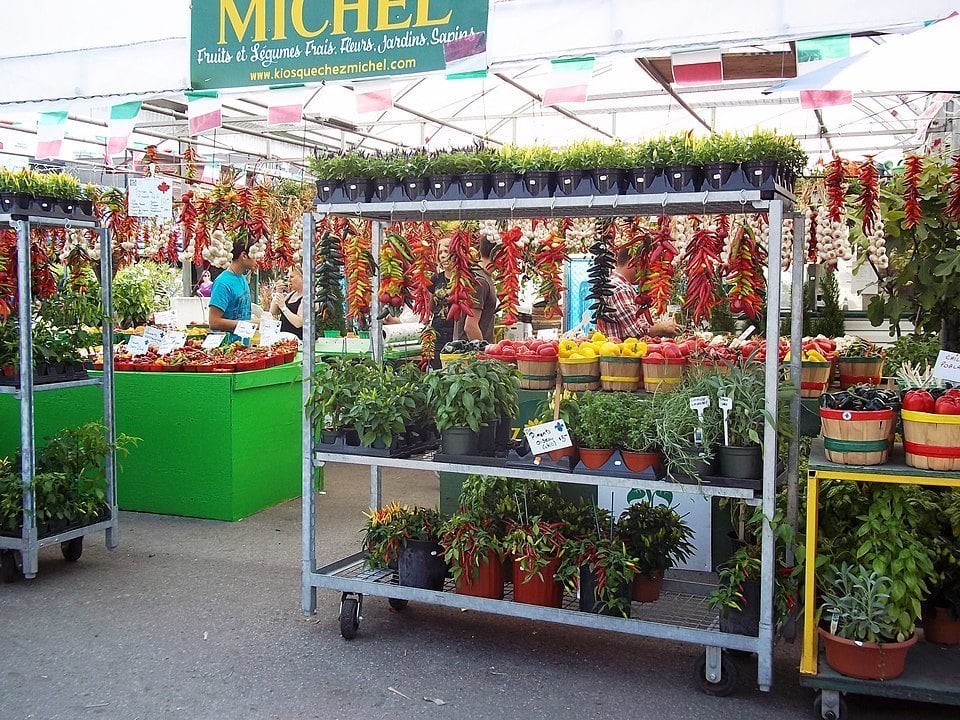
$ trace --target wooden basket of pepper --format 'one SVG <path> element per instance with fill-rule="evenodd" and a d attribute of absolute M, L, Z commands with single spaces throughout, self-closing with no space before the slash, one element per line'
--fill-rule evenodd
<path fill-rule="evenodd" d="M 828 461 L 850 465 L 878 465 L 886 462 L 892 445 L 897 413 L 898 399 L 896 393 L 859 384 L 848 391 L 821 394 L 820 411 L 825 451 Z"/>
<path fill-rule="evenodd" d="M 676 390 L 681 380 L 686 362 L 686 358 L 661 358 L 654 360 L 644 356 L 642 360 L 642 370 L 644 387 L 647 392 L 670 392 Z"/>
<path fill-rule="evenodd" d="M 860 384 L 880 385 L 882 376 L 883 357 L 879 356 L 870 357 L 838 357 L 840 385 L 843 390 L 855 385 Z"/>
<path fill-rule="evenodd" d="M 579 391 L 596 390 L 600 388 L 600 361 L 598 357 L 592 358 L 559 358 L 559 365 L 564 387 L 572 391 Z"/>
<path fill-rule="evenodd" d="M 960 389 L 932 392 L 920 389 L 906 391 L 902 401 L 903 437 L 907 465 L 920 469 L 940 471 L 960 471 Z"/>
<path fill-rule="evenodd" d="M 635 357 L 611 356 L 600 356 L 600 378 L 602 389 L 608 391 L 637 391 L 643 381 L 641 358 Z"/>

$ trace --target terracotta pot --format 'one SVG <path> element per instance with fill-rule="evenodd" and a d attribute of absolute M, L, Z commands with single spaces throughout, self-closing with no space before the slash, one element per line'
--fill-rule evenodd
<path fill-rule="evenodd" d="M 554 461 L 558 461 L 566 457 L 573 457 L 575 454 L 575 450 L 573 446 L 568 447 L 557 450 L 547 452 L 549 458 Z"/>
<path fill-rule="evenodd" d="M 503 596 L 503 563 L 497 554 L 493 551 L 489 551 L 476 570 L 476 577 L 471 577 L 471 568 L 466 568 L 456 583 L 456 592 L 460 594 L 501 600 Z"/>
<path fill-rule="evenodd" d="M 559 568 L 560 561 L 554 558 L 537 574 L 533 574 L 529 579 L 522 568 L 520 560 L 514 560 L 514 601 L 524 603 L 559 608 L 562 604 L 562 586 L 554 578 Z"/>
<path fill-rule="evenodd" d="M 658 570 L 645 574 L 637 575 L 634 580 L 633 587 L 633 600 L 646 603 L 653 602 L 659 599 L 662 591 L 663 579 L 663 572 Z"/>
<path fill-rule="evenodd" d="M 943 607 L 931 606 L 926 608 L 923 617 L 924 638 L 927 642 L 943 645 L 960 645 L 960 620 L 953 617 L 949 608 Z"/>
<path fill-rule="evenodd" d="M 624 450 L 621 453 L 624 463 L 629 470 L 639 473 L 652 468 L 655 471 L 659 468 L 661 460 L 659 452 L 651 452 L 643 453 Z"/>
<path fill-rule="evenodd" d="M 823 642 L 828 665 L 837 672 L 850 677 L 868 680 L 890 680 L 898 677 L 903 673 L 908 650 L 918 639 L 916 633 L 906 641 L 899 643 L 885 643 L 855 642 L 832 634 L 819 627 L 818 632 Z"/>
<path fill-rule="evenodd" d="M 613 449 L 601 449 L 587 448 L 579 447 L 580 459 L 585 467 L 595 470 L 600 468 L 613 456 Z"/>

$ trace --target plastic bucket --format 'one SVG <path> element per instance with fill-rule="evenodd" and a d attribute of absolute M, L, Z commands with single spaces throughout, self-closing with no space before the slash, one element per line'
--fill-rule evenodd
<path fill-rule="evenodd" d="M 904 447 L 907 465 L 915 468 L 939 471 L 960 471 L 960 415 L 943 415 L 902 410 Z"/>
<path fill-rule="evenodd" d="M 886 462 L 892 440 L 896 417 L 893 409 L 874 411 L 856 411 L 821 408 L 820 412 L 826 457 L 832 462 L 850 465 L 878 465 Z"/>

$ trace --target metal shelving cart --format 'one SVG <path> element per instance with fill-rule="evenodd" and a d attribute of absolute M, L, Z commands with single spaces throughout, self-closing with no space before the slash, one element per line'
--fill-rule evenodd
<path fill-rule="evenodd" d="M 880 681 L 862 680 L 842 675 L 828 666 L 820 654 L 815 617 L 815 568 L 819 515 L 818 504 L 820 484 L 824 480 L 925 485 L 943 487 L 960 488 L 960 474 L 922 470 L 906 466 L 902 448 L 895 448 L 887 464 L 876 466 L 851 466 L 832 463 L 826 460 L 822 439 L 813 444 L 809 460 L 807 494 L 804 627 L 801 663 L 801 685 L 819 689 L 815 710 L 821 720 L 842 720 L 848 715 L 843 694 L 850 693 L 960 706 L 960 647 L 949 648 L 922 642 L 911 648 L 905 671 L 898 679 Z"/>
<path fill-rule="evenodd" d="M 591 485 L 621 486 L 731 497 L 762 507 L 765 518 L 773 518 L 777 477 L 776 431 L 768 422 L 765 427 L 764 469 L 761 493 L 737 488 L 689 485 L 653 480 L 433 461 L 430 456 L 402 459 L 318 452 L 313 445 L 314 429 L 305 413 L 303 427 L 302 549 L 301 602 L 304 613 L 315 614 L 317 588 L 341 591 L 340 620 L 342 636 L 352 638 L 359 626 L 364 595 L 387 597 L 394 608 L 401 609 L 410 600 L 512 616 L 679 641 L 706 647 L 695 669 L 700 686 L 709 694 L 728 695 L 737 683 L 736 667 L 723 648 L 758 654 L 758 686 L 769 692 L 773 677 L 772 657 L 775 640 L 773 609 L 774 537 L 768 520 L 763 522 L 761 561 L 762 572 L 761 607 L 758 637 L 721 632 L 716 612 L 709 609 L 704 600 L 716 581 L 707 573 L 693 573 L 688 581 L 674 583 L 655 604 L 634 604 L 631 618 L 617 618 L 576 611 L 575 599 L 568 597 L 560 610 L 512 602 L 509 586 L 504 601 L 454 594 L 449 585 L 441 592 L 399 586 L 394 571 L 365 569 L 360 553 L 318 568 L 316 561 L 315 497 L 313 484 L 314 468 L 330 461 L 370 466 L 370 505 L 381 507 L 381 467 L 390 467 L 465 474 L 480 473 Z M 555 217 L 591 217 L 769 213 L 770 233 L 768 307 L 780 308 L 780 255 L 782 219 L 792 208 L 793 197 L 781 188 L 761 190 L 636 195 L 317 205 L 317 216 L 308 213 L 304 219 L 304 332 L 303 393 L 306 402 L 314 374 L 313 327 L 314 241 L 316 217 L 340 215 L 373 220 L 372 253 L 377 258 L 384 225 L 391 222 L 456 219 L 509 219 Z M 802 296 L 802 242 L 795 242 L 792 305 L 793 378 L 799 379 Z M 779 371 L 777 352 L 765 360 L 766 408 L 773 418 L 777 413 Z M 796 518 L 797 440 L 792 441 L 788 465 L 791 518 Z M 779 337 L 779 312 L 767 313 L 767 337 Z M 374 359 L 383 360 L 378 326 L 372 331 Z M 379 313 L 377 278 L 373 281 L 371 318 Z M 794 237 L 803 238 L 802 218 L 796 218 Z M 795 423 L 799 422 L 799 397 L 791 408 Z"/>
<path fill-rule="evenodd" d="M 91 385 L 103 385 L 104 421 L 107 443 L 112 449 L 115 439 L 113 358 L 113 328 L 109 321 L 103 322 L 103 372 L 101 377 L 39 385 L 35 385 L 33 376 L 32 315 L 30 232 L 32 225 L 85 229 L 98 233 L 101 241 L 101 297 L 106 319 L 112 316 L 112 262 L 109 230 L 94 222 L 55 218 L 0 214 L 0 225 L 8 225 L 17 230 L 19 353 L 19 372 L 17 386 L 0 386 L 0 393 L 15 394 L 20 402 L 21 474 L 23 485 L 23 520 L 21 538 L 0 535 L 0 575 L 4 581 L 13 581 L 21 572 L 26 579 L 33 579 L 38 571 L 38 556 L 40 548 L 60 543 L 63 558 L 72 562 L 81 558 L 84 536 L 104 531 L 107 549 L 117 548 L 119 537 L 116 486 L 115 454 L 112 450 L 105 456 L 106 498 L 110 514 L 108 519 L 39 538 L 35 520 L 35 499 L 32 487 L 35 474 L 34 393 Z"/>

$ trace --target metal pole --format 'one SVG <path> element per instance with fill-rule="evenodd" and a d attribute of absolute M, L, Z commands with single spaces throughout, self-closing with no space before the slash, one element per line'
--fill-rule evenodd
<path fill-rule="evenodd" d="M 761 537 L 761 595 L 758 646 L 758 685 L 762 691 L 768 692 L 772 685 L 774 563 L 775 557 L 774 538 L 770 523 L 775 510 L 777 444 L 776 427 L 770 422 L 770 418 L 776 419 L 778 414 L 779 356 L 778 350 L 781 288 L 780 275 L 780 255 L 773 249 L 782 246 L 783 200 L 774 198 L 769 204 L 769 226 L 767 301 L 767 325 L 766 330 L 767 352 L 765 364 L 765 408 L 768 414 L 764 427 L 762 508 L 763 518 Z"/>
<path fill-rule="evenodd" d="M 805 239 L 805 217 L 801 214 L 797 214 L 794 221 L 792 257 L 791 304 L 791 354 L 790 375 L 793 380 L 795 393 L 791 402 L 791 420 L 795 433 L 789 444 L 787 488 L 787 520 L 795 535 L 797 529 L 798 509 L 798 480 L 800 419 L 801 409 L 800 386 L 801 379 L 803 303 L 804 295 L 803 279 Z M 788 564 L 794 564 L 794 544 L 790 543 L 786 548 L 786 559 Z"/>
<path fill-rule="evenodd" d="M 23 575 L 29 579 L 35 577 L 38 569 L 38 549 L 33 484 L 35 472 L 35 456 L 33 398 L 32 307 L 30 240 L 30 223 L 24 219 L 14 223 L 17 229 L 18 243 L 17 252 L 18 266 L 19 375 L 20 422 L 21 442 L 21 480 L 23 484 L 23 512 L 21 537 L 23 542 L 21 555 Z"/>
<path fill-rule="evenodd" d="M 317 599 L 316 587 L 310 582 L 310 575 L 316 568 L 316 541 L 313 448 L 314 425 L 307 411 L 307 401 L 310 396 L 315 368 L 315 272 L 314 268 L 316 227 L 313 213 L 305 213 L 303 217 L 303 229 L 302 258 L 304 279 L 301 304 L 303 321 L 302 368 L 302 521 L 301 606 L 305 614 L 316 613 Z"/>
<path fill-rule="evenodd" d="M 105 534 L 105 544 L 108 549 L 115 549 L 119 543 L 119 524 L 116 485 L 116 461 L 115 394 L 113 355 L 112 257 L 112 238 L 108 229 L 103 228 L 99 230 L 101 238 L 101 297 L 104 315 L 102 336 L 103 348 L 103 368 L 102 372 L 105 438 L 109 448 L 105 456 L 106 500 L 110 507 L 111 523 Z"/>
<path fill-rule="evenodd" d="M 384 340 L 380 312 L 379 293 L 380 281 L 378 268 L 371 278 L 371 292 L 370 329 L 371 351 L 374 362 L 379 366 L 383 366 L 384 356 Z M 382 473 L 379 465 L 370 465 L 370 506 L 379 510 L 382 504 Z M 374 259 L 379 263 L 380 251 L 384 227 L 382 223 L 375 221 L 371 225 L 371 252 Z"/>

